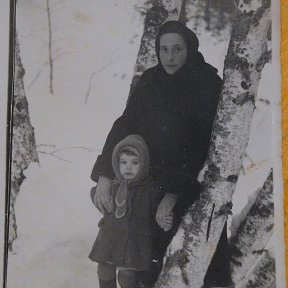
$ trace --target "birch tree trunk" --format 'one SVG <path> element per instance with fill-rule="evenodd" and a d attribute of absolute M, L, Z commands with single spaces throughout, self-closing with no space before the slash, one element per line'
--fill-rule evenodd
<path fill-rule="evenodd" d="M 232 279 L 237 288 L 244 287 L 245 279 L 250 272 L 254 270 L 254 266 L 260 257 L 268 252 L 265 249 L 266 245 L 273 234 L 274 218 L 273 186 L 273 181 L 272 170 L 268 177 L 258 195 L 254 204 L 251 208 L 247 216 L 240 225 L 235 235 L 231 240 L 231 256 Z M 275 267 L 266 273 L 274 274 L 275 272 Z"/>
<path fill-rule="evenodd" d="M 20 190 L 20 186 L 25 178 L 23 171 L 27 168 L 30 162 L 38 162 L 38 158 L 37 154 L 34 134 L 34 130 L 31 124 L 26 96 L 23 79 L 25 72 L 21 61 L 19 44 L 17 34 L 15 34 L 15 44 L 14 57 L 15 61 L 14 66 L 14 84 L 13 127 L 12 150 L 11 173 L 10 200 L 9 231 L 9 238 L 8 243 L 10 250 L 12 247 L 12 242 L 17 236 L 17 228 L 15 210 L 14 209 L 16 198 Z"/>
<path fill-rule="evenodd" d="M 239 283 L 234 287 L 241 288 L 252 288 L 256 287 L 267 288 L 272 288 L 276 287 L 275 263 L 275 257 L 273 251 L 269 250 L 264 250 L 256 263 L 257 264 L 253 266 L 252 272 L 250 273 Z"/>
<path fill-rule="evenodd" d="M 229 212 L 231 205 L 232 193 L 234 192 L 248 140 L 258 86 L 262 70 L 267 60 L 267 32 L 271 23 L 270 0 L 240 0 L 238 6 L 239 14 L 235 21 L 227 54 L 224 67 L 224 83 L 221 94 L 221 98 L 214 124 L 208 157 L 204 168 L 202 172 L 204 189 L 199 200 L 194 203 L 183 219 L 176 234 L 168 248 L 164 265 L 155 287 L 160 288 L 189 287 L 198 288 L 202 286 L 205 275 L 214 253 Z"/>

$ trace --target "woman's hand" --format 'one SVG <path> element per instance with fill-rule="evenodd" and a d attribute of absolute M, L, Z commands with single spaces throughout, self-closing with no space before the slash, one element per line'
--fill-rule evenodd
<path fill-rule="evenodd" d="M 170 230 L 172 228 L 173 224 L 173 216 L 171 213 L 169 216 L 165 217 L 163 221 L 162 220 L 161 225 L 159 224 L 160 227 L 166 232 Z"/>
<path fill-rule="evenodd" d="M 110 190 L 111 192 L 111 180 L 108 178 L 104 176 L 99 176 L 99 180 L 96 188 L 96 192 L 94 197 L 94 201 L 93 201 L 98 209 L 100 210 L 100 212 L 104 214 L 106 211 L 109 212 L 113 209 L 113 204 L 111 195 Z"/>
<path fill-rule="evenodd" d="M 156 216 L 156 220 L 159 226 L 162 228 L 163 224 L 164 223 L 169 219 L 169 215 L 171 218 L 172 211 L 177 201 L 177 195 L 172 193 L 166 193 L 160 203 L 157 210 Z"/>

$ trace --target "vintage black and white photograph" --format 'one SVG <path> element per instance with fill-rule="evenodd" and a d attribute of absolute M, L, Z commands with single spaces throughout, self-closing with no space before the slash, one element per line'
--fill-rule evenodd
<path fill-rule="evenodd" d="M 10 288 L 201 288 L 234 287 L 285 288 L 284 264 L 283 207 L 279 152 L 280 118 L 279 19 L 279 1 L 262 0 L 16 0 L 15 5 L 13 92 L 12 96 L 9 190 L 6 199 L 9 215 L 6 227 L 7 256 L 4 269 L 5 287 Z"/>

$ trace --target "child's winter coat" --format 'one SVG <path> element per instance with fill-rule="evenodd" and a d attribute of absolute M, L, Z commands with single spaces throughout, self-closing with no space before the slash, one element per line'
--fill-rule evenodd
<path fill-rule="evenodd" d="M 114 206 L 113 211 L 105 214 L 98 224 L 100 230 L 89 257 L 92 261 L 110 263 L 118 267 L 124 267 L 134 269 L 141 271 L 150 270 L 152 262 L 154 242 L 160 228 L 158 226 L 155 219 L 157 208 L 163 196 L 149 176 L 149 155 L 147 146 L 142 137 L 135 135 L 129 135 L 116 146 L 113 152 L 112 159 L 112 164 L 116 177 L 113 181 L 111 192 Z M 140 168 L 137 176 L 125 185 L 124 180 L 119 171 L 119 155 L 123 149 L 137 152 L 140 162 Z M 126 190 L 126 199 L 127 211 L 123 217 L 117 218 L 115 214 L 117 207 L 115 200 L 116 195 L 124 186 Z"/>

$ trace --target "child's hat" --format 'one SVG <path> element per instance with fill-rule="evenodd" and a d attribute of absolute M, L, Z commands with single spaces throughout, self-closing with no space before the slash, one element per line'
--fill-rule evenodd
<path fill-rule="evenodd" d="M 123 178 L 120 173 L 119 168 L 119 163 L 120 155 L 123 150 L 130 151 L 137 155 L 139 159 L 140 163 L 140 166 L 138 174 L 132 181 L 133 182 L 145 179 L 148 176 L 149 172 L 149 168 L 150 162 L 148 149 L 147 145 L 144 140 L 140 135 L 135 134 L 131 134 L 118 143 L 115 147 L 112 154 L 112 165 L 115 175 L 116 179 L 120 182 Z"/>
<path fill-rule="evenodd" d="M 113 150 L 112 159 L 112 164 L 116 177 L 116 181 L 120 184 L 116 193 L 115 200 L 116 206 L 115 217 L 119 219 L 123 217 L 126 213 L 128 208 L 127 206 L 128 188 L 128 181 L 134 183 L 140 181 L 144 179 L 148 176 L 149 168 L 149 157 L 148 148 L 143 138 L 138 135 L 134 134 L 128 136 L 117 144 Z M 125 151 L 129 151 L 134 153 L 139 159 L 140 165 L 138 173 L 135 178 L 131 180 L 127 180 L 122 177 L 119 170 L 119 166 L 120 154 Z"/>

